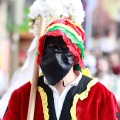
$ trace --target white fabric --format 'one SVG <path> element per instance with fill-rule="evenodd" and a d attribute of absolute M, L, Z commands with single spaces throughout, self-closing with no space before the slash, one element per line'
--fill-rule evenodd
<path fill-rule="evenodd" d="M 34 62 L 35 54 L 35 50 L 37 42 L 37 37 L 35 37 L 28 50 L 27 54 L 27 58 L 24 65 L 23 66 L 20 72 L 16 81 L 5 94 L 2 98 L 1 100 L 0 98 L 0 118 L 3 118 L 3 116 L 7 107 L 9 99 L 10 99 L 11 94 L 14 90 L 18 88 L 27 82 L 32 78 L 33 70 Z"/>
<path fill-rule="evenodd" d="M 49 86 L 52 90 L 53 91 L 54 103 L 56 113 L 57 119 L 58 120 L 59 120 L 61 112 L 65 98 L 67 93 L 70 89 L 71 87 L 76 86 L 77 86 L 82 77 L 82 76 L 81 72 L 78 77 L 75 79 L 77 80 L 75 80 L 67 86 L 64 90 L 60 96 L 57 90 L 54 86 L 49 85 Z M 45 77 L 44 80 L 45 78 L 45 83 L 47 84 Z"/>
<path fill-rule="evenodd" d="M 8 74 L 7 73 L 3 73 L 0 69 L 0 97 L 4 94 L 8 87 Z"/>

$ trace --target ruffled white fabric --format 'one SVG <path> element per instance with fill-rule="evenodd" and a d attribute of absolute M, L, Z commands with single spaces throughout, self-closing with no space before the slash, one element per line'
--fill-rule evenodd
<path fill-rule="evenodd" d="M 55 1 L 57 0 L 52 0 L 52 2 L 49 0 L 35 0 L 33 4 L 31 5 L 30 9 L 30 13 L 28 15 L 31 19 L 35 19 L 39 16 L 44 17 L 46 17 L 48 25 L 51 21 L 52 21 L 56 19 L 69 17 L 72 20 L 80 24 L 84 21 L 85 13 L 83 9 L 83 6 L 81 0 L 59 0 Z"/>

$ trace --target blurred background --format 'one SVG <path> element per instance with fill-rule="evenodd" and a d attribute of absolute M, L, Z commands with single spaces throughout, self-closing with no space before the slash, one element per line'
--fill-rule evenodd
<path fill-rule="evenodd" d="M 108 89 L 114 93 L 119 104 L 120 102 L 120 0 L 82 0 L 86 16 L 85 19 L 84 23 L 82 25 L 86 33 L 85 52 L 85 60 L 84 58 L 85 66 L 90 69 L 93 76 L 98 77 L 100 82 L 105 85 Z M 29 32 L 29 26 L 28 24 L 30 20 L 28 19 L 29 8 L 35 0 L 0 0 L 0 99 L 5 94 L 14 83 L 17 78 L 19 72 L 25 61 L 27 57 L 27 51 L 34 37 L 34 35 L 30 33 Z"/>

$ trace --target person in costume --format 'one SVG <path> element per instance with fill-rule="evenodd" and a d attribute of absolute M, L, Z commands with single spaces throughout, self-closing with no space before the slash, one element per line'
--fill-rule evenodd
<path fill-rule="evenodd" d="M 42 72 L 38 79 L 38 89 L 36 98 L 36 102 L 34 114 L 34 120 L 120 120 L 120 110 L 118 106 L 115 98 L 112 92 L 111 92 L 104 86 L 98 82 L 97 78 L 93 78 L 90 74 L 90 71 L 84 67 L 84 61 L 83 63 L 84 55 L 84 45 L 85 33 L 81 25 L 78 24 L 67 19 L 58 19 L 49 24 L 45 31 L 44 35 L 40 37 L 38 44 L 37 58 L 37 62 L 41 68 Z M 32 82 L 30 81 L 24 85 L 14 91 L 11 96 L 6 112 L 4 116 L 3 120 L 27 120 L 27 115 L 29 99 Z"/>
<path fill-rule="evenodd" d="M 13 91 L 21 86 L 30 80 L 32 77 L 34 66 L 34 62 L 35 54 L 37 43 L 39 30 L 38 29 L 38 20 L 39 16 L 44 17 L 45 17 L 46 21 L 46 25 L 47 25 L 52 21 L 59 18 L 63 18 L 70 17 L 71 20 L 77 21 L 81 24 L 84 21 L 85 13 L 83 9 L 81 0 L 74 0 L 76 1 L 70 0 L 52 0 L 52 2 L 49 0 L 35 0 L 31 6 L 30 5 L 29 12 L 28 16 L 30 20 L 29 26 L 30 24 L 30 28 L 29 32 L 31 32 L 35 37 L 32 42 L 27 52 L 27 58 L 16 80 L 9 89 L 3 96 L 0 100 L 0 118 L 3 118 L 3 116 L 8 105 L 8 102 Z M 52 4 L 52 3 L 56 3 L 57 4 Z M 74 14 L 73 12 L 74 9 Z M 39 71 L 41 71 L 40 69 Z"/>
<path fill-rule="evenodd" d="M 27 58 L 17 78 L 15 83 L 13 83 L 11 87 L 9 89 L 0 100 L 0 118 L 3 118 L 3 116 L 8 105 L 8 102 L 10 98 L 11 94 L 14 90 L 18 88 L 27 82 L 32 78 L 34 63 L 35 53 L 37 44 L 38 36 L 38 20 L 39 16 L 44 17 L 45 17 L 46 21 L 46 25 L 47 25 L 52 21 L 59 18 L 63 18 L 70 17 L 70 19 L 79 22 L 80 24 L 84 21 L 85 13 L 83 9 L 82 3 L 81 0 L 52 0 L 53 2 L 53 3 L 49 0 L 34 0 L 32 4 L 29 9 L 29 12 L 28 16 L 30 20 L 29 26 L 30 24 L 30 28 L 29 32 L 31 32 L 35 37 L 32 42 L 27 52 Z M 56 4 L 53 4 L 54 3 Z"/>

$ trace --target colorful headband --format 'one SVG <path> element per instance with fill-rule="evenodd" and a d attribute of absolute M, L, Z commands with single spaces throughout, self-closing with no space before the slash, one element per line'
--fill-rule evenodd
<path fill-rule="evenodd" d="M 48 36 L 61 36 L 69 49 L 69 50 L 73 55 L 76 61 L 75 65 L 76 64 L 78 64 L 80 68 L 84 68 L 84 62 L 83 64 L 84 54 L 84 44 L 85 34 L 84 30 L 83 30 L 81 25 L 75 23 L 67 19 L 59 19 L 54 21 L 50 24 L 49 25 L 46 30 L 44 35 L 41 37 L 40 37 L 38 45 L 38 50 L 37 63 L 40 64 L 40 58 L 42 57 L 43 53 L 44 41 L 47 35 Z"/>

